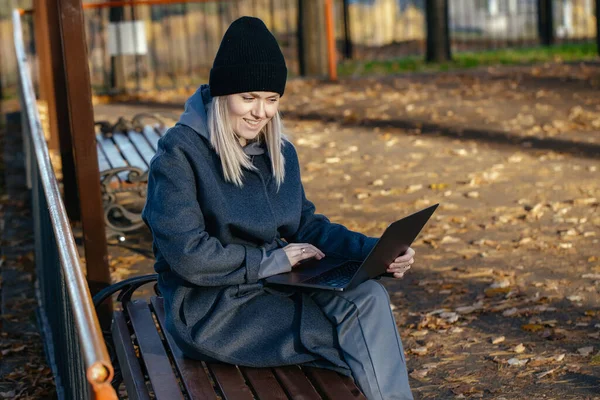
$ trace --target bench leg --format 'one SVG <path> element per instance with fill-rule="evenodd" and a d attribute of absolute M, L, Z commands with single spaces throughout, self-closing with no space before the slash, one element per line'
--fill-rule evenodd
<path fill-rule="evenodd" d="M 123 167 L 102 171 L 101 174 L 101 185 L 104 213 L 104 218 L 107 229 L 107 238 L 116 238 L 120 241 L 125 241 L 125 234 L 139 229 L 145 225 L 141 217 L 141 213 L 127 209 L 123 205 L 118 203 L 118 194 L 128 193 L 139 196 L 140 200 L 146 198 L 147 173 L 138 168 L 132 167 Z M 123 224 L 116 223 L 117 219 L 123 221 Z M 126 181 L 123 183 L 124 176 L 126 176 Z"/>

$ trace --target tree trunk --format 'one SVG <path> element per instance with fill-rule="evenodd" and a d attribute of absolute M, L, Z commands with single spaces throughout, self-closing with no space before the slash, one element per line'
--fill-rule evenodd
<path fill-rule="evenodd" d="M 119 92 L 125 89 L 124 62 L 123 55 L 119 54 L 111 55 L 110 74 L 111 89 L 114 91 Z M 118 24 L 124 20 L 124 10 L 122 6 L 117 7 L 111 7 L 109 10 L 109 21 L 118 27 Z M 121 39 L 118 33 L 120 28 L 117 28 L 117 52 L 120 53 L 120 47 Z M 111 0 L 116 1 L 118 0 Z"/>
<path fill-rule="evenodd" d="M 328 62 L 325 24 L 324 5 L 322 1 L 318 0 L 298 0 L 298 7 L 299 27 L 298 31 L 300 74 L 303 76 L 327 76 L 328 72 Z"/>
<path fill-rule="evenodd" d="M 552 0 L 538 0 L 538 31 L 541 44 L 545 46 L 551 46 L 554 42 L 554 32 L 553 17 Z"/>
<path fill-rule="evenodd" d="M 596 32 L 597 38 L 596 36 L 597 44 L 597 51 L 599 56 L 600 54 L 600 0 L 596 0 L 595 4 L 596 8 L 596 13 L 595 11 L 596 19 Z"/>
<path fill-rule="evenodd" d="M 449 31 L 449 15 L 448 0 L 426 0 L 427 43 L 426 62 L 445 62 L 451 60 L 450 38 Z"/>

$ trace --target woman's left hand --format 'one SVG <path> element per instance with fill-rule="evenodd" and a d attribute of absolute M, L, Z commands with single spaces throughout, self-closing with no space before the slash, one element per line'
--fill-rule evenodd
<path fill-rule="evenodd" d="M 409 270 L 414 262 L 414 258 L 415 252 L 412 248 L 408 248 L 408 250 L 401 256 L 395 259 L 393 263 L 388 267 L 387 272 L 393 274 L 394 278 L 399 279 L 403 277 L 405 273 Z"/>

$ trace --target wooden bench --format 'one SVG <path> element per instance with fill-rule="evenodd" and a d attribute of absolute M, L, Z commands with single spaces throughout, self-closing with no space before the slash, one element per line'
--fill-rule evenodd
<path fill-rule="evenodd" d="M 105 289 L 94 296 L 94 303 L 96 307 L 116 292 L 123 309 L 114 312 L 111 332 L 106 334 L 108 348 L 112 350 L 115 373 L 113 384 L 117 389 L 122 382 L 126 389 L 129 399 L 233 399 L 238 400 L 265 399 L 272 400 L 295 399 L 299 400 L 326 399 L 366 399 L 352 379 L 329 370 L 294 366 L 271 368 L 249 368 L 219 363 L 203 362 L 186 358 L 165 329 L 165 314 L 163 300 L 158 293 L 148 301 L 142 300 L 132 300 L 133 293 L 142 285 L 156 281 L 156 274 L 128 279 Z"/>
<path fill-rule="evenodd" d="M 145 199 L 146 194 L 149 164 L 157 149 L 158 140 L 166 133 L 167 128 L 161 118 L 152 114 L 138 114 L 131 121 L 121 118 L 113 125 L 103 122 L 96 122 L 97 129 L 96 138 L 105 224 L 108 236 L 115 236 L 122 240 L 125 234 L 138 229 L 144 225 L 141 216 L 141 205 Z M 154 124 L 144 124 L 144 119 L 152 119 Z"/>

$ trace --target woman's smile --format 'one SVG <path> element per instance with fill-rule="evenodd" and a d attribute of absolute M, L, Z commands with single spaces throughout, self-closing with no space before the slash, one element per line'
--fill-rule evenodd
<path fill-rule="evenodd" d="M 249 124 L 251 128 L 255 129 L 260 127 L 262 121 L 260 120 L 255 120 L 244 118 L 245 121 Z"/>

